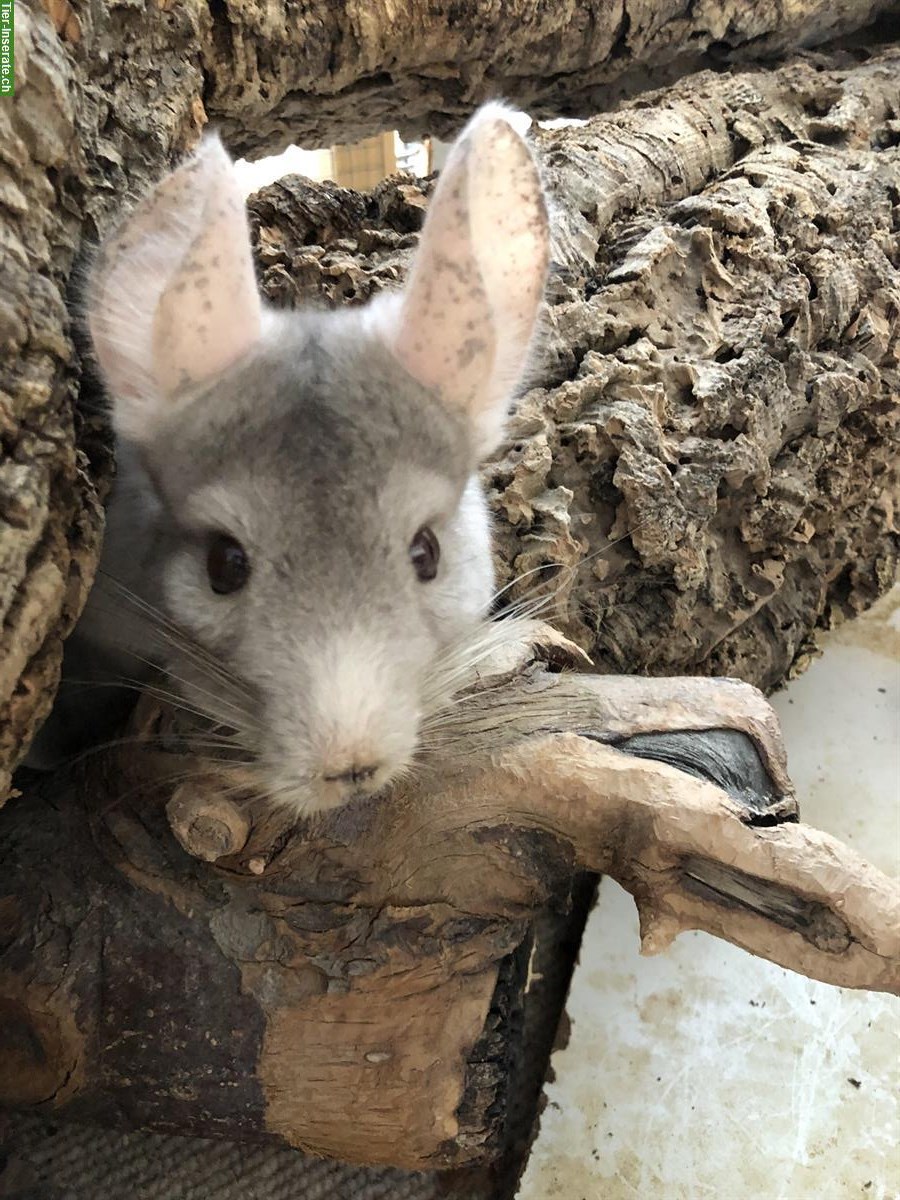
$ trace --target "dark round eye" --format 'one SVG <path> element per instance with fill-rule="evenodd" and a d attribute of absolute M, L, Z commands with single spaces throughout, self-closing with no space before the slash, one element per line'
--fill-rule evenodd
<path fill-rule="evenodd" d="M 415 535 L 409 547 L 409 555 L 420 581 L 425 582 L 435 579 L 440 555 L 440 547 L 436 536 L 430 527 L 422 526 Z"/>
<path fill-rule="evenodd" d="M 229 594 L 240 590 L 246 583 L 250 574 L 250 562 L 244 548 L 233 538 L 225 534 L 218 533 L 213 535 L 210 541 L 207 557 L 207 571 L 212 590 L 218 594 Z"/>

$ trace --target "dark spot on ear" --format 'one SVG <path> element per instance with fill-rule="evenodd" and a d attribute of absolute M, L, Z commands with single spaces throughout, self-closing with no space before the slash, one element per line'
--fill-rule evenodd
<path fill-rule="evenodd" d="M 457 355 L 457 362 L 459 367 L 464 368 L 468 366 L 477 355 L 483 352 L 486 348 L 486 344 L 484 340 L 480 338 L 469 338 L 462 344 Z"/>
<path fill-rule="evenodd" d="M 212 302 L 208 299 L 204 301 L 202 308 L 204 312 L 211 312 L 213 307 Z"/>
<path fill-rule="evenodd" d="M 220 265 L 220 257 L 221 256 L 217 255 L 210 260 L 210 265 L 214 268 L 218 268 Z"/>

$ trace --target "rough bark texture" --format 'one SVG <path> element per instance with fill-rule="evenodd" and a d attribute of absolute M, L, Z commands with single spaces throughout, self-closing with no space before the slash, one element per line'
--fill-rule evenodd
<path fill-rule="evenodd" d="M 204 111 L 239 152 L 260 153 L 291 143 L 323 145 L 354 140 L 400 123 L 406 132 L 444 134 L 456 129 L 478 103 L 501 95 L 541 116 L 589 116 L 620 99 L 706 67 L 773 58 L 798 49 L 840 40 L 897 10 L 891 0 L 684 0 L 563 0 L 551 5 L 538 0 L 455 0 L 448 4 L 409 0 L 389 4 L 381 0 L 314 0 L 301 6 L 258 0 L 220 0 L 209 4 L 160 0 L 146 10 L 97 0 L 89 7 L 62 0 L 45 0 L 44 7 L 85 90 L 86 133 L 96 129 L 127 176 L 138 163 L 127 139 L 150 131 L 154 141 L 142 150 L 141 173 L 155 153 L 165 154 Z M 167 103 L 150 113 L 148 103 L 164 88 Z"/>
<path fill-rule="evenodd" d="M 243 151 L 329 136 L 347 141 L 398 122 L 405 133 L 448 134 L 483 100 L 503 96 L 540 116 L 589 116 L 625 97 L 705 67 L 769 58 L 847 35 L 896 8 L 887 0 L 795 0 L 789 6 L 772 0 L 620 0 L 566 0 L 552 4 L 531 0 L 487 4 L 482 0 L 458 0 L 446 5 L 407 0 L 399 5 L 355 0 L 336 5 L 320 0 L 303 19 L 287 18 L 281 4 L 267 7 L 264 17 L 255 4 L 232 4 L 213 10 L 212 51 L 203 59 L 208 112 Z"/>
<path fill-rule="evenodd" d="M 743 78 L 705 76 L 582 133 L 542 136 L 566 234 L 554 290 L 548 391 L 529 400 L 519 426 L 522 460 L 509 456 L 495 474 L 497 508 L 515 527 L 501 532 L 505 570 L 579 560 L 609 532 L 625 535 L 636 518 L 643 526 L 604 570 L 622 585 L 572 601 L 559 619 L 606 664 L 633 669 L 735 668 L 764 683 L 776 682 L 824 609 L 827 589 L 851 607 L 865 602 L 888 574 L 882 473 L 885 416 L 872 401 L 888 387 L 894 287 L 886 268 L 896 157 L 896 96 L 886 66 L 825 73 L 815 66 Z M 76 450 L 72 404 L 78 365 L 68 334 L 65 298 L 77 252 L 107 229 L 121 205 L 196 141 L 208 118 L 220 123 L 235 150 L 260 151 L 291 139 L 349 138 L 386 123 L 444 130 L 486 95 L 501 91 L 541 112 L 582 111 L 702 62 L 762 55 L 855 29 L 890 6 L 877 3 L 640 3 L 622 7 L 460 4 L 445 12 L 415 2 L 403 13 L 366 4 L 321 5 L 300 16 L 271 5 L 78 6 L 54 2 L 17 6 L 17 97 L 0 105 L 0 204 L 4 285 L 0 307 L 0 619 L 0 792 L 52 700 L 63 639 L 79 612 L 96 560 L 106 460 L 88 464 Z M 367 292 L 367 254 L 399 250 L 385 275 L 395 281 L 407 259 L 401 239 L 419 224 L 423 200 L 408 183 L 368 201 L 328 191 L 274 201 L 283 220 L 302 223 L 283 234 L 286 247 L 317 238 L 345 256 L 324 280 L 314 254 L 297 262 L 297 281 L 269 277 L 272 291 Z M 706 544 L 739 532 L 735 563 Z M 329 217 L 324 227 L 302 226 L 304 205 Z M 773 631 L 778 644 L 765 664 L 750 663 Z M 747 510 L 760 489 L 768 501 Z M 771 413 L 759 397 L 776 393 Z"/>
<path fill-rule="evenodd" d="M 512 1200 L 526 1148 L 532 1140 L 534 1116 L 566 995 L 567 986 L 594 888 L 585 876 L 574 885 L 573 910 L 568 915 L 547 910 L 536 919 L 523 1021 L 493 1023 L 491 1038 L 503 1038 L 514 1063 L 505 1089 L 510 1103 L 502 1157 L 491 1162 L 450 1170 L 407 1171 L 383 1166 L 363 1167 L 271 1144 L 139 1131 L 65 1120 L 51 1110 L 32 1108 L 0 1111 L 0 1194 L 22 1200 L 96 1200 L 100 1183 L 110 1197 L 134 1196 L 136 1200 L 182 1200 L 195 1194 L 203 1200 L 213 1191 L 217 1200 Z"/>
<path fill-rule="evenodd" d="M 900 888 L 847 848 L 797 822 L 775 716 L 758 692 L 734 681 L 647 680 L 548 673 L 544 661 L 566 655 L 557 635 L 541 633 L 487 669 L 477 691 L 459 703 L 452 737 L 421 777 L 381 801 L 351 805 L 304 825 L 248 792 L 240 799 L 241 825 L 232 820 L 240 769 L 212 763 L 186 784 L 183 759 L 157 750 L 159 736 L 172 736 L 172 717 L 146 704 L 137 727 L 152 737 L 143 751 L 130 746 L 119 772 L 68 793 L 63 803 L 12 804 L 0 818 L 4 851 L 0 959 L 0 1099 L 126 1124 L 251 1139 L 265 1137 L 349 1160 L 426 1167 L 457 1165 L 496 1153 L 507 1104 L 508 1056 L 525 978 L 529 917 L 546 904 L 565 902 L 575 866 L 611 874 L 633 893 L 640 911 L 642 949 L 658 953 L 680 930 L 702 928 L 782 964 L 837 984 L 900 992 Z"/>
<path fill-rule="evenodd" d="M 557 208 L 557 243 L 547 320 L 547 347 L 512 425 L 510 447 L 485 473 L 496 513 L 501 578 L 520 577 L 506 600 L 552 594 L 551 619 L 607 670 L 732 674 L 770 689 L 805 660 L 815 627 L 861 610 L 894 580 L 897 560 L 900 274 L 900 56 L 893 54 L 851 70 L 829 71 L 818 61 L 734 76 L 701 75 L 583 127 L 536 134 Z M 368 197 L 294 178 L 273 185 L 251 200 L 265 287 L 280 303 L 299 303 L 318 293 L 331 303 L 361 300 L 403 276 L 430 185 L 403 179 L 388 180 Z"/>

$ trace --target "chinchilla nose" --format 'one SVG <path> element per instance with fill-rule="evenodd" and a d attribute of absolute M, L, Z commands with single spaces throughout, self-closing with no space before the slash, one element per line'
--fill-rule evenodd
<path fill-rule="evenodd" d="M 357 765 L 355 764 L 341 773 L 327 774 L 324 777 L 327 782 L 335 782 L 345 784 L 362 785 L 370 781 L 378 772 L 381 764 Z"/>

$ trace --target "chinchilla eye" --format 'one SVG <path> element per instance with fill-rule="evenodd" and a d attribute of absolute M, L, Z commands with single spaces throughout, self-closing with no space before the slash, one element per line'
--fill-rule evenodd
<path fill-rule="evenodd" d="M 425 582 L 435 579 L 440 555 L 440 547 L 437 537 L 429 526 L 422 526 L 417 532 L 409 546 L 409 555 L 420 581 Z"/>
<path fill-rule="evenodd" d="M 226 534 L 216 533 L 211 536 L 207 557 L 207 573 L 212 590 L 218 594 L 229 594 L 240 590 L 246 583 L 250 574 L 250 561 L 244 549 L 237 540 Z"/>

